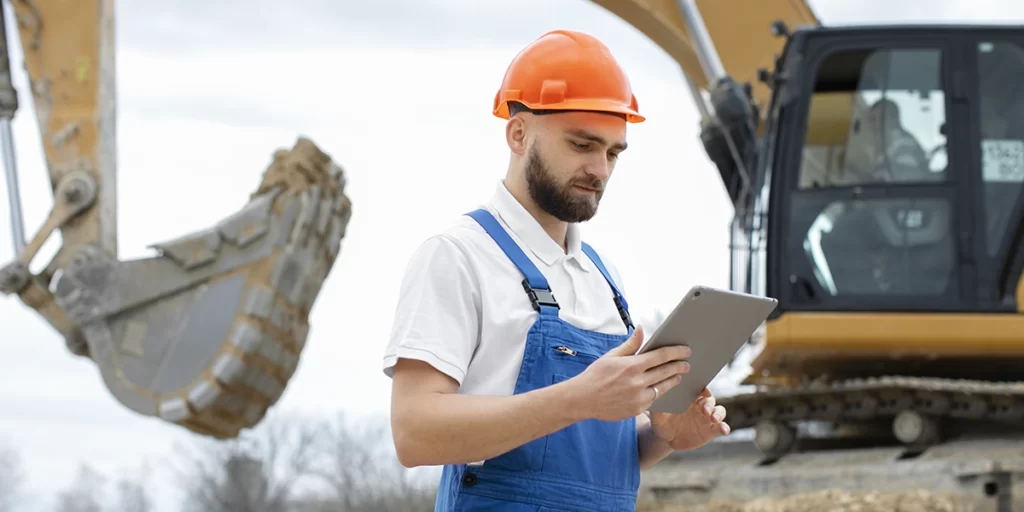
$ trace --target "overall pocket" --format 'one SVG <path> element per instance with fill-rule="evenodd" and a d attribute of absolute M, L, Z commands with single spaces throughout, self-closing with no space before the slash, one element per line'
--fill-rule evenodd
<path fill-rule="evenodd" d="M 544 473 L 573 480 L 582 480 L 595 485 L 617 490 L 634 490 L 638 482 L 633 470 L 637 467 L 637 452 L 635 418 L 612 422 L 595 419 L 584 420 L 548 435 L 544 448 L 542 467 Z M 551 384 L 556 384 L 575 377 L 600 357 L 594 353 L 560 343 L 552 343 L 548 349 L 554 353 L 550 356 L 554 362 L 551 373 Z"/>
<path fill-rule="evenodd" d="M 560 342 L 554 342 L 549 345 L 549 357 L 552 362 L 552 372 L 556 378 L 555 383 L 574 377 L 584 371 L 587 367 L 598 359 L 600 356 L 588 349 L 574 347 Z"/>

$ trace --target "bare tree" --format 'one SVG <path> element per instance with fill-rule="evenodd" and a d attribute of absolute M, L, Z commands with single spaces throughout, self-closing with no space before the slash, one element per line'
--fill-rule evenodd
<path fill-rule="evenodd" d="M 122 477 L 117 483 L 116 490 L 116 510 L 123 512 L 151 512 L 154 508 L 153 501 L 148 491 L 150 470 L 147 466 L 143 465 L 135 471 L 133 476 Z"/>
<path fill-rule="evenodd" d="M 24 480 L 24 473 L 20 455 L 17 450 L 10 446 L 5 445 L 0 448 L 0 512 L 10 512 L 14 510 L 18 500 Z"/>
<path fill-rule="evenodd" d="M 286 423 L 268 419 L 254 430 L 242 434 L 239 438 L 228 441 L 202 441 L 196 454 L 188 458 L 179 474 L 183 481 L 188 507 L 196 512 L 284 512 L 288 510 L 295 481 L 310 472 L 315 441 L 320 428 L 319 424 L 310 425 L 299 422 Z"/>
<path fill-rule="evenodd" d="M 340 414 L 335 421 L 312 420 L 292 416 L 285 421 L 269 420 L 235 440 L 216 442 L 202 440 L 178 472 L 185 487 L 186 503 L 190 512 L 398 512 L 433 511 L 437 477 L 429 471 L 410 470 L 401 466 L 394 451 L 386 417 L 351 420 Z M 317 484 L 318 489 L 301 489 L 300 484 Z"/>
<path fill-rule="evenodd" d="M 104 501 L 103 494 L 105 483 L 105 477 L 86 464 L 81 464 L 77 478 L 68 488 L 57 495 L 56 512 L 102 512 L 105 508 L 101 505 Z"/>
<path fill-rule="evenodd" d="M 324 501 L 323 505 L 333 510 L 390 512 L 401 511 L 432 510 L 437 488 L 424 472 L 410 470 L 400 465 L 394 450 L 388 423 L 385 418 L 350 421 L 342 413 L 337 419 L 325 428 L 318 444 L 320 455 L 312 472 L 329 486 L 333 499 Z"/>

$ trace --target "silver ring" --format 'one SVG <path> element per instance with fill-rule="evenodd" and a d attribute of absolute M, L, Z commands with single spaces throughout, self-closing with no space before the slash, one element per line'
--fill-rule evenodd
<path fill-rule="evenodd" d="M 659 395 L 659 391 L 657 387 L 655 386 L 651 386 L 651 387 L 655 393 L 654 401 L 655 399 L 656 401 Z"/>

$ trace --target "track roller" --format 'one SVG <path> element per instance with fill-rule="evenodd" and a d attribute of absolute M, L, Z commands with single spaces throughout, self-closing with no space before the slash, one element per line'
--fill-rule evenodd
<path fill-rule="evenodd" d="M 899 412 L 894 418 L 892 428 L 894 434 L 898 440 L 912 450 L 922 450 L 933 444 L 939 440 L 939 427 L 937 419 L 924 415 L 917 411 L 908 409 Z"/>
<path fill-rule="evenodd" d="M 794 427 L 786 423 L 773 420 L 762 420 L 756 425 L 755 436 L 755 444 L 764 455 L 770 458 L 776 458 L 788 453 L 795 443 L 796 437 L 796 431 Z"/>

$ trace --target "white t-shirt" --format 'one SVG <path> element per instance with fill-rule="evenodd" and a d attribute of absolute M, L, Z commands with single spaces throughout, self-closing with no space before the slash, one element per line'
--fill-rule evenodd
<path fill-rule="evenodd" d="M 446 230 L 427 239 L 413 254 L 405 271 L 390 338 L 383 360 L 383 370 L 389 378 L 399 357 L 425 361 L 460 383 L 459 393 L 479 395 L 512 395 L 518 376 L 527 334 L 537 317 L 522 286 L 523 275 L 482 227 L 471 217 L 462 215 Z M 544 275 L 560 307 L 560 318 L 582 329 L 612 334 L 626 334 L 626 328 L 613 302 L 614 293 L 595 264 L 582 252 L 578 225 L 569 224 L 567 238 L 567 254 L 499 181 L 494 195 L 484 207 L 492 213 L 498 222 Z M 628 300 L 617 271 L 598 247 L 594 247 L 619 289 Z"/>

